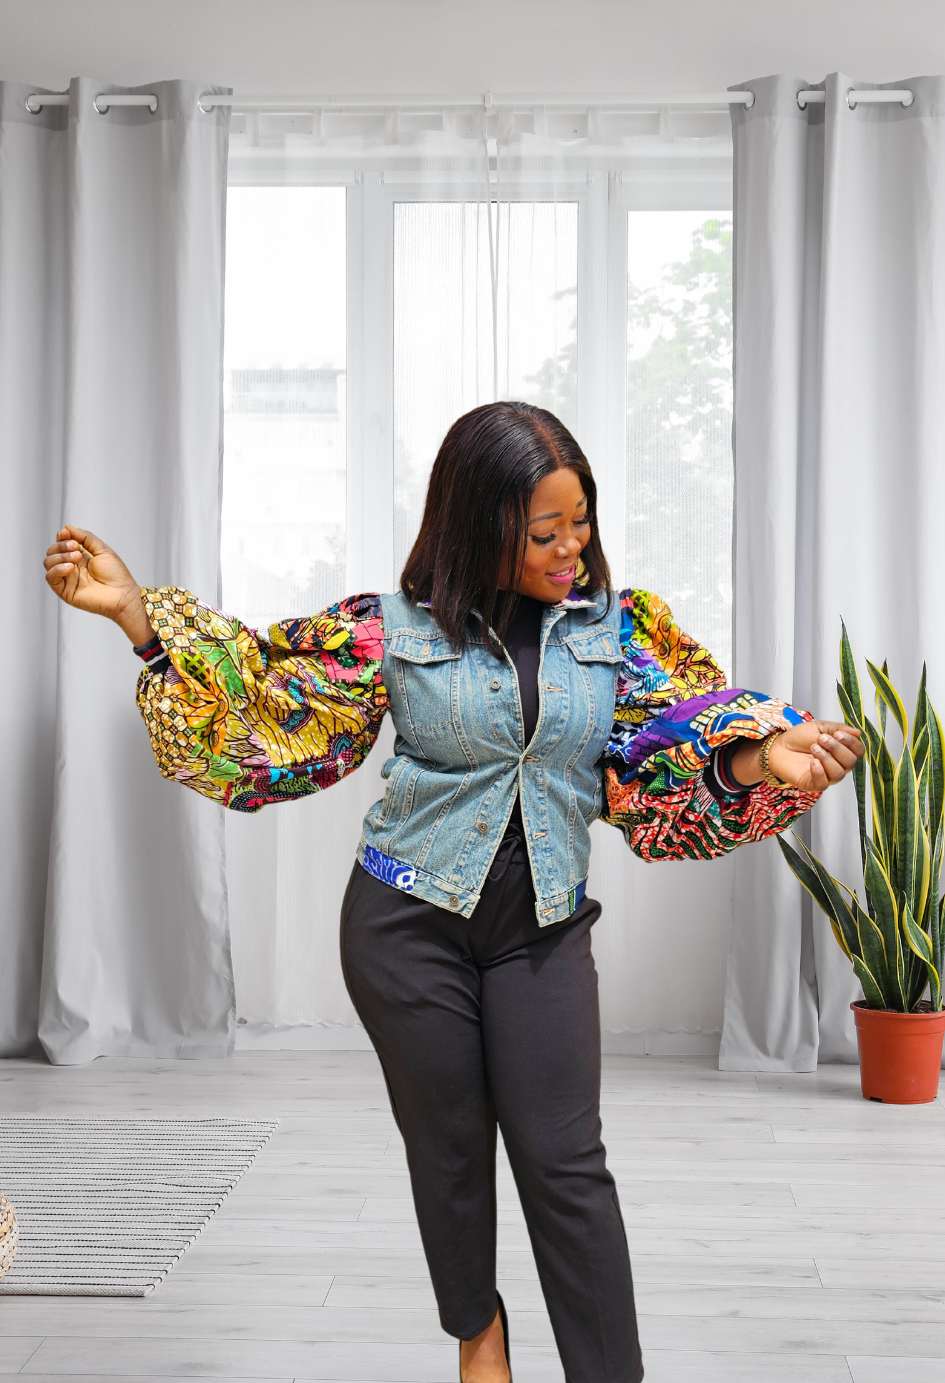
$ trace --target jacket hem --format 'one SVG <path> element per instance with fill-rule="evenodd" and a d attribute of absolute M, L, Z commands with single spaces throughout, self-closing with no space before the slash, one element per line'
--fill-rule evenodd
<path fill-rule="evenodd" d="M 435 875 L 406 861 L 388 854 L 371 845 L 362 835 L 356 850 L 358 864 L 367 872 L 387 885 L 412 894 L 453 914 L 469 918 L 481 898 L 481 891 L 463 889 L 457 886 L 451 888 L 440 883 Z M 539 927 L 545 927 L 569 917 L 577 908 L 586 893 L 586 877 L 564 893 L 548 898 L 536 898 L 535 911 Z"/>

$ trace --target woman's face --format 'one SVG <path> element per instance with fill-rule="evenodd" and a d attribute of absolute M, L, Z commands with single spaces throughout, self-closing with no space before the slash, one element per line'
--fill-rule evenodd
<path fill-rule="evenodd" d="M 522 594 L 551 603 L 557 602 L 567 595 L 574 578 L 577 556 L 590 539 L 591 522 L 587 515 L 587 501 L 577 472 L 565 466 L 550 472 L 536 484 L 530 500 L 524 566 L 521 580 L 515 589 Z M 499 589 L 508 589 L 509 555 L 505 554 Z"/>

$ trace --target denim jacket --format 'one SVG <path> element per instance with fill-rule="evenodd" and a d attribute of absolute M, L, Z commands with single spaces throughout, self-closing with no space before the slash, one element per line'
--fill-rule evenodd
<path fill-rule="evenodd" d="M 508 652 L 501 663 L 487 648 L 478 611 L 472 613 L 479 626 L 462 655 L 440 628 L 425 602 L 413 606 L 401 592 L 381 596 L 384 631 L 384 677 L 396 731 L 394 752 L 381 769 L 387 789 L 365 816 L 357 857 L 371 873 L 467 917 L 475 906 L 519 793 L 540 925 L 560 920 L 571 914 L 583 896 L 590 853 L 589 825 L 600 813 L 603 785 L 598 762 L 612 730 L 617 673 L 621 662 L 619 603 L 615 600 L 605 618 L 606 593 L 593 600 L 572 589 L 572 595 L 542 610 L 539 649 L 539 713 L 534 735 L 526 746 L 517 674 Z"/>
<path fill-rule="evenodd" d="M 598 818 L 619 828 L 632 851 L 644 860 L 712 858 L 782 830 L 821 795 L 764 783 L 732 794 L 709 786 L 707 768 L 716 750 L 737 738 L 756 738 L 813 716 L 767 693 L 729 687 L 712 654 L 678 626 L 658 594 L 634 587 L 616 592 L 607 615 L 605 591 L 588 597 L 577 584 L 541 616 L 538 722 L 526 746 L 517 676 L 509 654 L 498 660 L 485 646 L 478 611 L 466 650 L 456 650 L 423 601 L 413 606 L 402 591 L 345 596 L 314 615 L 279 621 L 262 634 L 177 586 L 140 587 L 156 640 L 138 650 L 147 661 L 137 680 L 136 698 L 161 773 L 232 810 L 252 811 L 328 788 L 363 763 L 389 710 L 395 727 L 394 752 L 380 768 L 386 787 L 364 816 L 356 857 L 363 867 L 389 884 L 466 917 L 473 912 L 519 791 L 539 926 L 569 917 L 584 895 L 590 854 L 590 824 Z"/>

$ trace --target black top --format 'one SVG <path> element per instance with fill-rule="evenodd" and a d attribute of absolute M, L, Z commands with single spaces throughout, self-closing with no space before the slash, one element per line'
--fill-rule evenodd
<path fill-rule="evenodd" d="M 523 712 L 525 743 L 527 747 L 536 727 L 538 714 L 538 677 L 541 619 L 543 610 L 549 607 L 546 602 L 521 594 L 505 642 L 517 672 Z M 519 792 L 516 796 L 506 835 L 513 833 L 524 836 L 524 825 L 521 813 Z"/>

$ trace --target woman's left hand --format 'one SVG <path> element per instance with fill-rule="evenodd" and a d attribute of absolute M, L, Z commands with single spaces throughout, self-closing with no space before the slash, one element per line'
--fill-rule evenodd
<path fill-rule="evenodd" d="M 866 751 L 858 727 L 843 722 L 814 719 L 788 728 L 771 742 L 768 760 L 770 770 L 787 784 L 804 791 L 820 791 L 843 780 Z"/>

